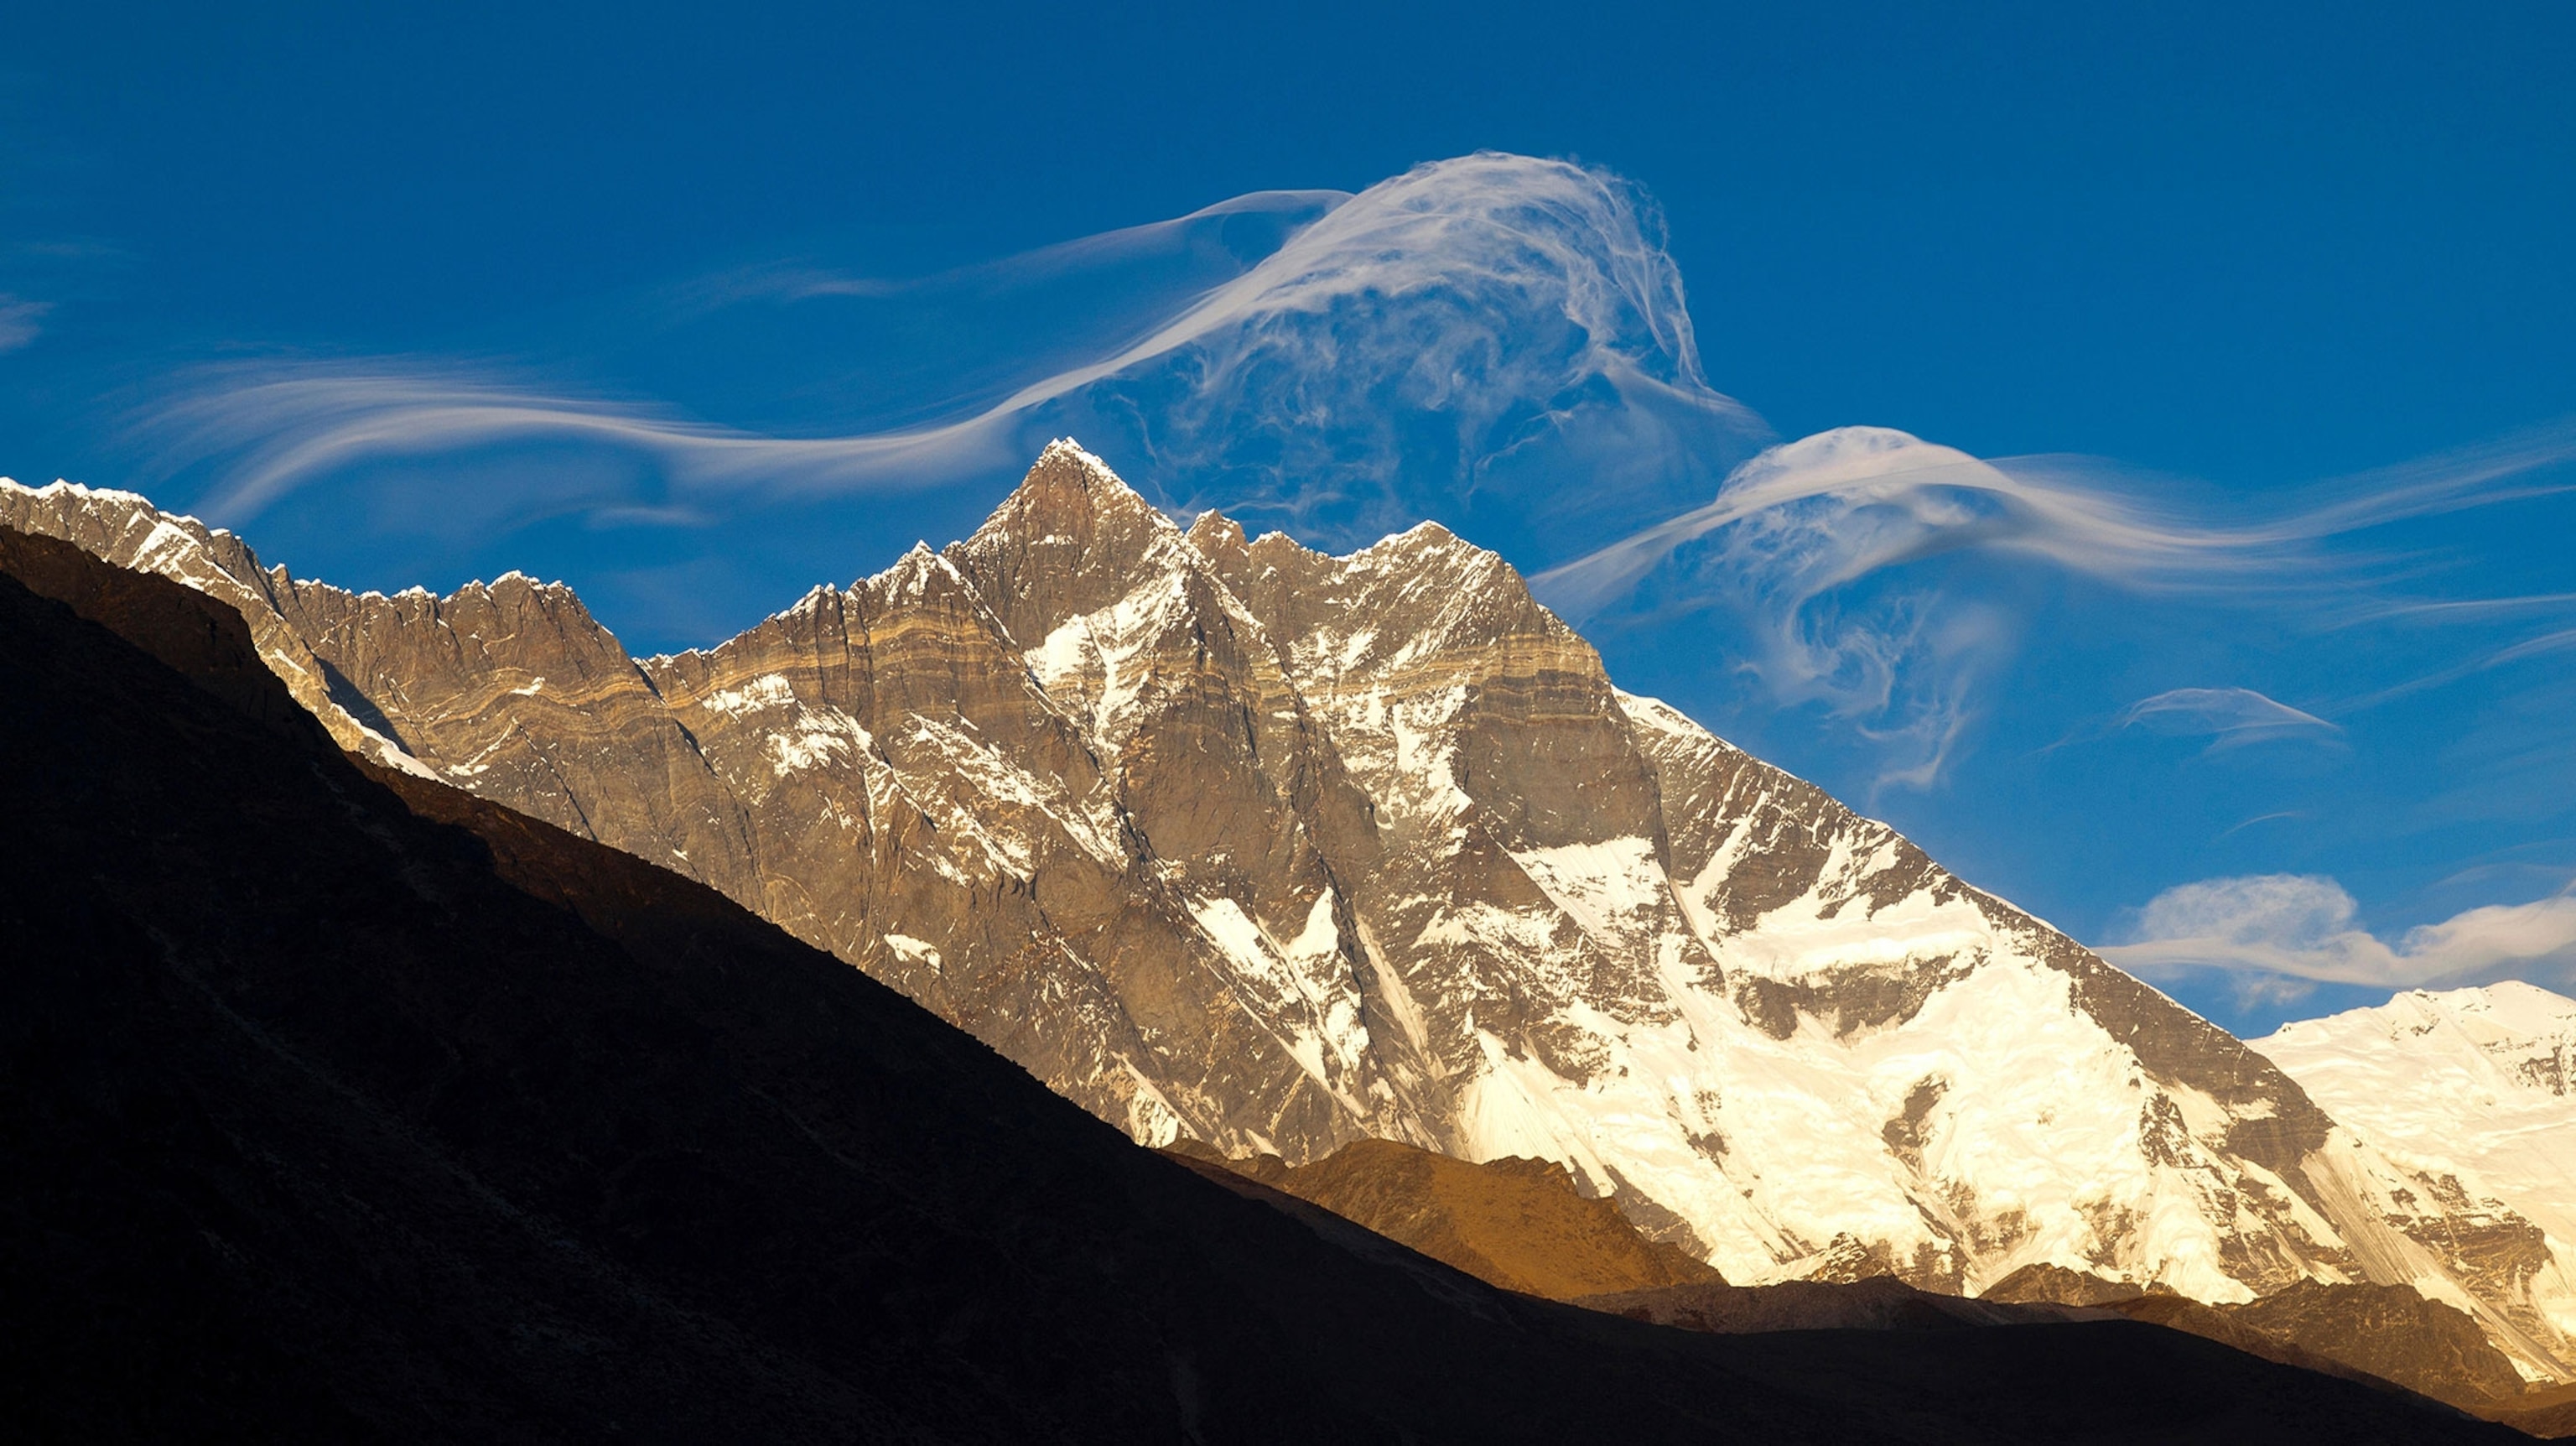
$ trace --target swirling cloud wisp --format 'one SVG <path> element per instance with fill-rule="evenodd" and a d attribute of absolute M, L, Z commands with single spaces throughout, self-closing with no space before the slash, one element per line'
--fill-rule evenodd
<path fill-rule="evenodd" d="M 2354 581 L 2370 557 L 2333 553 L 2325 544 L 2411 518 L 2519 500 L 2576 486 L 2550 470 L 2576 458 L 2576 427 L 2563 426 L 2333 484 L 2266 515 L 2219 520 L 2153 502 L 2106 467 L 2066 458 L 1983 459 L 1885 427 L 1844 427 L 1771 448 L 1732 470 L 1709 501 L 1543 573 L 1533 582 L 1550 604 L 1578 619 L 1666 618 L 1678 611 L 1719 607 L 1734 619 L 1748 645 L 1746 663 L 1781 701 L 1822 703 L 1883 747 L 1882 783 L 1925 784 L 1936 778 L 1968 714 L 1975 680 L 1994 672 L 2013 643 L 2012 609 L 1985 599 L 2000 574 L 1987 568 L 1965 583 L 1934 578 L 1940 560 L 1970 553 L 2191 601 L 2353 611 L 2371 596 Z M 2174 689 L 2135 705 L 2103 731 L 2196 722 L 2226 745 L 2335 726 L 2240 687 Z"/>
<path fill-rule="evenodd" d="M 234 526 L 365 477 L 369 520 L 473 517 L 484 534 L 569 515 L 594 525 L 718 528 L 768 509 L 798 507 L 792 527 L 858 525 L 822 516 L 833 498 L 1005 480 L 1048 434 L 1077 434 L 1178 512 L 1213 505 L 1341 547 L 1435 517 L 1533 571 L 1539 596 L 1580 623 L 1702 628 L 1722 674 L 1754 679 L 1764 706 L 1820 709 L 1881 786 L 1937 784 L 2023 643 L 2046 579 L 2074 577 L 2172 601 L 2308 612 L 2322 625 L 2415 608 L 2428 623 L 2465 621 L 2359 585 L 2373 528 L 2564 488 L 2576 427 L 2562 426 L 2320 487 L 2264 510 L 2215 515 L 2102 465 L 2061 457 L 1986 459 L 1886 428 L 1844 427 L 1767 449 L 1763 422 L 1712 384 L 1652 199 L 1616 175 L 1567 162 L 1487 153 L 1424 165 L 1361 191 L 1257 191 L 1186 215 L 922 277 L 887 281 L 797 261 L 727 271 L 659 294 L 660 345 L 686 351 L 692 327 L 913 308 L 911 329 L 976 353 L 922 369 L 941 384 L 867 415 L 808 415 L 799 427 L 730 425 L 674 403 L 548 383 L 522 368 L 393 357 L 232 365 L 198 374 L 143 429 L 167 470 L 203 481 L 194 509 Z M 2224 746 L 2273 736 L 2332 736 L 2332 726 L 2222 677 L 2156 678 L 2154 706 L 2103 704 L 2070 737 L 2193 724 Z M 2432 682 L 2553 653 L 2565 633 L 2504 637 Z M 570 447 L 632 466 L 487 466 L 495 455 Z M 439 494 L 406 510 L 383 499 L 405 487 Z M 2322 710 L 2339 721 L 2374 702 L 2367 697 Z M 968 312 L 973 327 L 917 324 Z M 774 597 L 728 602 L 737 617 Z"/>
<path fill-rule="evenodd" d="M 0 352 L 15 350 L 31 344 L 41 332 L 41 320 L 51 309 L 50 304 L 25 300 L 5 292 L 0 292 Z"/>
<path fill-rule="evenodd" d="M 927 424 L 805 437 L 765 435 L 684 417 L 674 409 L 511 384 L 477 369 L 382 359 L 233 368 L 210 375 L 154 419 L 152 435 L 173 465 L 221 463 L 200 510 L 233 523 L 257 515 L 303 487 L 370 459 L 553 439 L 630 449 L 651 457 L 672 486 L 690 493 L 809 494 L 946 481 L 1007 466 L 1042 429 L 1122 432 L 1127 466 L 1182 505 L 1218 503 L 1354 538 L 1467 504 L 1481 490 L 1523 488 L 1523 502 L 1557 498 L 1579 474 L 1587 504 L 1571 510 L 1604 537 L 1669 509 L 1761 434 L 1758 419 L 1707 384 L 1682 292 L 1650 201 L 1617 177 L 1569 163 L 1485 153 L 1419 167 L 1360 193 L 1272 192 L 919 284 L 1016 286 L 1186 245 L 1251 215 L 1280 222 L 1278 245 L 1214 284 L 1096 328 L 1116 342 Z M 794 269 L 733 274 L 690 293 L 694 307 L 888 294 L 889 286 Z M 1525 477 L 1513 459 L 1533 447 L 1552 452 Z"/>

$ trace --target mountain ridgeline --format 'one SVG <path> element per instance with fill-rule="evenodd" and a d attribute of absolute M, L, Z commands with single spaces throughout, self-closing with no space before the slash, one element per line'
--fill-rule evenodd
<path fill-rule="evenodd" d="M 512 575 L 452 593 L 355 594 L 263 566 L 239 540 L 117 492 L 0 487 L 0 522 L 183 582 L 234 607 L 285 688 L 360 758 L 452 785 L 695 879 L 929 1007 L 1132 1138 L 1308 1165 L 1373 1136 L 1472 1160 L 1555 1160 L 1644 1231 L 1743 1283 L 1880 1276 L 1969 1295 L 2036 1264 L 2233 1303 L 2309 1280 L 2403 1284 L 2466 1310 L 2526 1376 L 2567 1377 L 2576 1277 L 2508 1205 L 2446 1189 L 2337 1123 L 2282 1068 L 2037 920 L 1951 876 L 1901 836 L 1608 680 L 1598 657 L 1497 557 L 1428 524 L 1341 558 L 1203 514 L 1185 532 L 1070 442 L 1055 444 L 973 537 L 803 600 L 716 648 L 634 661 L 567 588 Z M 2458 1244 L 2501 1222 L 2523 1253 L 2503 1266 Z"/>
<path fill-rule="evenodd" d="M 2009 1332 L 1806 1331 L 1787 1337 L 1699 1337 L 1498 1291 L 1322 1211 L 1283 1212 L 1139 1148 L 931 1014 L 693 881 L 436 782 L 350 760 L 290 698 L 229 606 L 51 541 L 0 530 L 0 754 L 12 760 L 0 912 L 0 1404 L 11 1442 L 451 1441 L 1462 1442 L 1609 1438 L 1625 1442 L 2502 1441 L 2510 1434 L 2379 1387 L 2288 1368 L 2152 1326 L 2060 1320 Z"/>

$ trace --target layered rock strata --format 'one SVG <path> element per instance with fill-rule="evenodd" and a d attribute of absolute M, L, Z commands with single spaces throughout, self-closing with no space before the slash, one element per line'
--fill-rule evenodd
<path fill-rule="evenodd" d="M 2295 1412 L 2275 1444 L 2469 1440 L 2439 1417 L 2260 1361 L 2201 1361 L 2180 1337 L 2065 1327 L 1995 1343 L 1845 1333 L 1788 1356 L 1754 1340 L 1685 1337 L 1497 1291 L 1345 1223 L 1326 1231 L 1237 1198 L 1128 1143 L 956 1029 L 695 883 L 444 785 L 351 762 L 267 672 L 237 615 L 166 580 L 114 571 L 52 540 L 0 534 L 0 755 L 17 765 L 0 827 L 0 1159 L 0 1434 L 19 1442 L 651 1442 L 1234 1443 L 1547 1441 L 2035 1444 L 2119 1428 L 2219 1439 Z"/>
<path fill-rule="evenodd" d="M 2562 1269 L 2472 1278 L 2409 1224 L 2408 1175 L 2341 1129 L 2280 1068 L 2047 926 L 1952 877 L 1900 836 L 1607 679 L 1598 657 L 1500 559 L 1430 524 L 1338 558 L 1204 514 L 1185 533 L 1079 448 L 1059 442 L 972 538 L 802 601 L 720 647 L 633 662 L 567 589 L 511 576 L 448 596 L 353 594 L 263 568 L 237 540 L 115 492 L 0 488 L 0 521 L 188 582 L 239 607 L 275 668 L 344 743 L 696 877 L 930 1006 L 1135 1138 L 1312 1162 L 1359 1138 L 1388 1137 L 1469 1160 L 1551 1159 L 1646 1230 L 1742 1281 L 1887 1275 L 1958 1294 L 2043 1262 L 2229 1302 L 2306 1280 L 2411 1282 L 2469 1309 L 2529 1374 L 2560 1373 Z"/>

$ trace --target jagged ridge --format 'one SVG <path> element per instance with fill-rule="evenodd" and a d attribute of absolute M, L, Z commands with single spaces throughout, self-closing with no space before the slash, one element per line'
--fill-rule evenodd
<path fill-rule="evenodd" d="M 719 648 L 633 663 L 566 589 L 509 578 L 447 597 L 354 595 L 260 568 L 239 543 L 121 495 L 60 487 L 0 492 L 0 518 L 193 583 L 241 607 L 283 676 L 314 675 L 345 745 L 401 749 L 404 763 L 701 879 L 920 1000 L 1145 1142 L 1190 1138 L 1303 1163 L 1372 1135 L 1478 1160 L 1522 1155 L 1559 1161 L 1647 1229 L 1746 1281 L 1891 1273 L 1936 1290 L 1971 1291 L 2040 1261 L 2233 1301 L 2307 1278 L 2428 1282 L 2471 1309 L 2530 1372 L 2553 1375 L 2563 1343 L 2528 1296 L 2465 1280 L 2398 1221 L 2406 1175 L 2344 1133 L 2272 1063 L 2032 918 L 1952 878 L 1900 836 L 1607 680 L 1593 650 L 1536 602 L 1506 563 L 1430 524 L 1338 559 L 1204 515 L 1185 534 L 1078 447 L 1056 443 L 974 537 L 798 604 Z"/>

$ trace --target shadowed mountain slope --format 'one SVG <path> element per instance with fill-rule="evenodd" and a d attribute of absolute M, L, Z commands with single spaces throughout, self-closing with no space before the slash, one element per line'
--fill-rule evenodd
<path fill-rule="evenodd" d="M 698 885 L 445 787 L 352 763 L 257 675 L 253 640 L 231 610 L 158 580 L 112 577 L 47 542 L 14 538 L 0 554 L 0 758 L 10 760 L 0 912 L 0 1327 L 0 1415 L 19 1439 L 756 1440 L 1943 1440 L 2164 1439 L 2211 1432 L 2275 1440 L 2482 1440 L 2477 1429 L 2142 1326 L 2045 1327 L 1946 1344 L 1827 1334 L 1791 1346 L 1672 1333 L 1498 1293 L 1387 1242 L 1338 1242 L 1137 1149 L 968 1037 Z"/>
<path fill-rule="evenodd" d="M 2347 1283 L 2300 1282 L 2250 1302 L 2210 1304 L 2167 1293 L 2140 1294 L 2120 1283 L 2048 1266 L 2033 1266 L 1999 1282 L 1981 1298 L 1983 1302 L 2093 1307 L 2203 1336 L 2270 1359 L 2314 1369 L 2345 1370 L 2381 1379 L 2493 1419 L 2508 1419 L 2558 1404 L 2560 1392 L 2532 1390 L 2466 1313 L 2405 1287 Z"/>
<path fill-rule="evenodd" d="M 633 661 L 568 588 L 511 574 L 446 595 L 353 593 L 262 566 L 237 539 L 123 493 L 0 484 L 0 522 L 187 583 L 240 612 L 261 655 L 343 746 L 687 874 L 919 1002 L 1135 1139 L 1313 1164 L 1360 1138 L 1395 1139 L 1466 1160 L 1549 1159 L 1638 1227 L 1742 1282 L 1893 1276 L 1964 1295 L 2040 1262 L 2226 1302 L 2310 1280 L 2408 1285 L 2462 1307 L 2529 1378 L 2566 1378 L 2576 1278 L 2534 1219 L 2338 1125 L 2283 1069 L 2055 930 L 1948 873 L 1906 839 L 1607 678 L 1598 656 L 1498 557 L 1429 524 L 1337 558 L 1203 514 L 1185 531 L 1074 444 L 1055 443 L 971 537 L 798 602 L 717 647 Z"/>
<path fill-rule="evenodd" d="M 1793 1281 L 1761 1286 L 1737 1286 L 1705 1282 L 1605 1293 L 1582 1299 L 1584 1306 L 1631 1319 L 1723 1335 L 1843 1328 L 1889 1331 L 1943 1331 L 2107 1318 L 2099 1313 L 2042 1303 L 2005 1304 L 1923 1291 L 1885 1275 L 1854 1282 Z"/>

